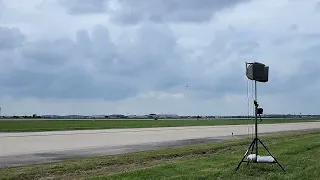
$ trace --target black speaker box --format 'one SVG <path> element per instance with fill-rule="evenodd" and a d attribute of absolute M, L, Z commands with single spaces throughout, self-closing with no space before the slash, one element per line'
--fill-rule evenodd
<path fill-rule="evenodd" d="M 253 80 L 260 82 L 268 82 L 269 68 L 269 67 L 264 65 L 264 64 L 258 62 L 254 62 L 247 67 L 246 71 L 246 75 L 248 79 Z"/>

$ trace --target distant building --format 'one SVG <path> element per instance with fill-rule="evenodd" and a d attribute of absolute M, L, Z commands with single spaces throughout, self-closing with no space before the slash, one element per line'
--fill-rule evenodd
<path fill-rule="evenodd" d="M 118 119 L 116 118 L 121 119 L 129 117 L 121 114 L 111 114 L 113 115 L 109 115 L 108 118 L 114 119 Z"/>
<path fill-rule="evenodd" d="M 92 116 L 91 117 L 91 118 L 98 119 L 102 119 L 106 118 L 106 115 L 94 115 Z"/>
<path fill-rule="evenodd" d="M 179 115 L 175 114 L 157 114 L 159 115 L 155 115 L 159 118 L 166 118 L 164 119 L 169 118 L 167 119 L 179 118 Z"/>

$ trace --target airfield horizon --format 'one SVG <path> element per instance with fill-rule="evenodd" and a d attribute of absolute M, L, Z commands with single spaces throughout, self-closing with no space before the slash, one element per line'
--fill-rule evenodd
<path fill-rule="evenodd" d="M 136 119 L 73 119 L 0 119 L 0 132 L 25 132 L 48 131 L 78 130 L 110 129 L 133 128 L 144 128 L 167 127 L 175 127 L 198 126 L 206 126 L 229 125 L 249 125 L 254 123 L 254 119 L 244 119 L 239 118 L 235 119 L 170 119 L 162 119 L 156 120 L 150 119 L 146 120 Z M 271 119 L 267 118 L 262 120 L 259 124 L 289 123 L 310 122 L 315 122 L 319 119 L 309 118 L 290 118 L 283 119 L 279 118 Z"/>

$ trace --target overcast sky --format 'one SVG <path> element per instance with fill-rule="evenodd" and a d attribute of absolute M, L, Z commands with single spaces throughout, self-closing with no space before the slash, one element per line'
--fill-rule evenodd
<path fill-rule="evenodd" d="M 258 100 L 265 113 L 320 113 L 320 29 L 320 3 L 316 0 L 200 0 L 0 0 L 0 105 L 2 109 L 2 115 L 25 114 L 108 114 L 112 113 L 131 114 L 164 113 L 203 115 L 248 115 L 247 84 L 251 92 L 252 82 L 248 82 L 245 75 L 245 62 L 258 61 L 270 66 L 269 82 L 258 84 Z M 250 100 L 253 93 L 249 92 Z"/>

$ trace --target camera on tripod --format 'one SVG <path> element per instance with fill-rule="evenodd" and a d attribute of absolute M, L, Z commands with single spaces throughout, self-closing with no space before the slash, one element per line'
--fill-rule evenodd
<path fill-rule="evenodd" d="M 257 108 L 257 114 L 259 115 L 263 114 L 263 108 Z"/>
<path fill-rule="evenodd" d="M 254 104 L 256 108 L 256 114 L 260 115 L 263 114 L 263 108 L 259 108 L 259 105 L 255 99 Z"/>

